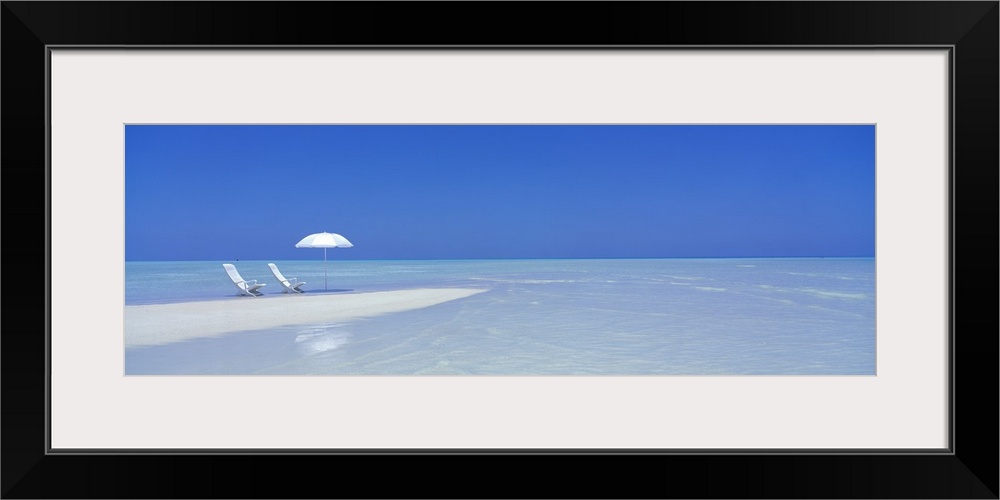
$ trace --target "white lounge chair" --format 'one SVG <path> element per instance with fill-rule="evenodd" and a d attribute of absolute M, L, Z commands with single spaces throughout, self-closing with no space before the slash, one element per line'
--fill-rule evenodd
<path fill-rule="evenodd" d="M 263 294 L 257 290 L 267 284 L 257 283 L 257 280 L 244 280 L 240 275 L 236 268 L 231 264 L 226 263 L 222 265 L 224 268 L 236 287 L 242 295 L 247 295 L 256 297 Z"/>
<path fill-rule="evenodd" d="M 284 291 L 281 293 L 287 293 L 291 292 L 298 293 L 304 293 L 300 288 L 306 282 L 300 282 L 295 278 L 288 279 L 284 277 L 274 263 L 268 263 L 268 266 L 275 277 L 278 281 L 284 287 Z"/>

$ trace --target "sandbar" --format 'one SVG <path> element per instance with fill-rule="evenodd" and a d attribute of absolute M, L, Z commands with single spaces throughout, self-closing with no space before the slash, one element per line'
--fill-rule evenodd
<path fill-rule="evenodd" d="M 267 297 L 246 297 L 228 300 L 126 306 L 124 315 L 125 347 L 160 345 L 192 339 L 242 331 L 258 330 L 293 325 L 340 322 L 423 308 L 481 293 L 487 289 L 463 288 L 423 288 L 415 289 L 329 295 L 287 295 Z"/>

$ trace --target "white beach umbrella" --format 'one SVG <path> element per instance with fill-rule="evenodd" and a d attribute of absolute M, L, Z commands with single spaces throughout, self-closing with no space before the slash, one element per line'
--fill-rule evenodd
<path fill-rule="evenodd" d="M 307 235 L 294 246 L 297 248 L 324 248 L 324 289 L 327 290 L 327 248 L 333 248 L 337 247 L 346 248 L 353 247 L 352 243 L 342 236 L 335 233 L 324 232 Z"/>

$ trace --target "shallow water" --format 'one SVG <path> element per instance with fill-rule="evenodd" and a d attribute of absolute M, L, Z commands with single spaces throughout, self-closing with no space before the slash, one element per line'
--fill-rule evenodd
<path fill-rule="evenodd" d="M 487 292 L 422 309 L 337 324 L 295 325 L 125 350 L 125 374 L 326 375 L 788 375 L 873 375 L 875 371 L 875 259 L 825 259 L 479 260 L 455 261 L 330 261 L 327 292 L 323 291 L 323 261 L 276 261 L 284 275 L 306 281 L 306 293 L 346 293 L 424 287 L 479 287 Z M 219 262 L 128 262 L 125 269 L 126 305 L 204 300 L 269 300 L 282 290 L 263 262 L 234 262 L 244 278 L 266 281 L 262 298 L 239 297 Z"/>

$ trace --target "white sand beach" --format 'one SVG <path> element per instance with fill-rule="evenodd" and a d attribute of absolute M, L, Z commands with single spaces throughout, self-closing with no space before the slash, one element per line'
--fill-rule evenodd
<path fill-rule="evenodd" d="M 470 288 L 448 288 L 434 289 L 416 289 L 334 295 L 287 295 L 257 298 L 249 297 L 232 300 L 125 306 L 125 347 L 161 345 L 191 339 L 241 331 L 257 330 L 289 325 L 339 322 L 423 308 L 446 302 L 471 296 L 487 290 Z"/>

